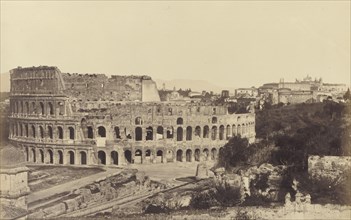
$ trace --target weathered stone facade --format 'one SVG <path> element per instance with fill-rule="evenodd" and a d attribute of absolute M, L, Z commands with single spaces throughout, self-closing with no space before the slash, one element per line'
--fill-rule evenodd
<path fill-rule="evenodd" d="M 149 76 L 113 76 L 109 78 L 102 74 L 73 74 L 61 73 L 57 67 L 45 67 L 19 68 L 11 70 L 10 127 L 10 141 L 25 151 L 27 161 L 35 163 L 83 165 L 88 164 L 121 165 L 132 163 L 149 163 L 184 162 L 208 160 L 214 160 L 219 150 L 232 135 L 240 135 L 248 138 L 251 143 L 255 138 L 255 113 L 239 114 L 229 114 L 226 106 L 217 106 L 200 103 L 180 103 L 160 102 L 156 85 Z"/>

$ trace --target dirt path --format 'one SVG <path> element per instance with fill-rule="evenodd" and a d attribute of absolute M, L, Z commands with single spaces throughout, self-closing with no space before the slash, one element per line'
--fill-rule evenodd
<path fill-rule="evenodd" d="M 106 177 L 110 175 L 115 175 L 121 172 L 122 170 L 123 169 L 110 168 L 106 168 L 106 171 L 97 173 L 89 176 L 83 177 L 83 178 L 64 183 L 50 188 L 35 192 L 32 193 L 28 195 L 28 203 L 31 203 L 41 199 L 44 199 L 63 192 L 72 190 L 77 189 L 86 185 L 92 183 L 96 180 Z"/>

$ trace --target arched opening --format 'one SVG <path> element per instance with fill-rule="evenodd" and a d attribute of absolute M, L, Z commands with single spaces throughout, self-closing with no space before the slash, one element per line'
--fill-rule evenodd
<path fill-rule="evenodd" d="M 211 160 L 215 160 L 217 156 L 217 149 L 216 148 L 212 148 L 211 153 Z"/>
<path fill-rule="evenodd" d="M 135 151 L 134 162 L 136 164 L 141 164 L 142 162 L 142 151 L 138 149 L 138 150 Z"/>
<path fill-rule="evenodd" d="M 182 125 L 183 123 L 183 118 L 177 118 L 177 122 L 176 120 L 177 125 Z"/>
<path fill-rule="evenodd" d="M 24 113 L 23 104 L 23 102 L 20 102 L 19 109 L 20 107 L 19 113 Z"/>
<path fill-rule="evenodd" d="M 237 125 L 237 135 L 242 135 L 241 126 L 242 125 Z"/>
<path fill-rule="evenodd" d="M 189 148 L 187 151 L 186 149 L 186 162 L 191 162 L 192 160 L 192 152 Z"/>
<path fill-rule="evenodd" d="M 75 135 L 74 128 L 72 127 L 68 127 L 69 131 L 69 137 L 72 141 L 73 140 L 75 139 Z"/>
<path fill-rule="evenodd" d="M 166 135 L 167 133 L 167 139 L 173 139 L 174 134 L 174 130 L 173 127 L 168 127 L 167 130 Z"/>
<path fill-rule="evenodd" d="M 135 125 L 142 125 L 143 123 L 142 119 L 140 118 L 142 117 L 136 117 L 135 120 Z"/>
<path fill-rule="evenodd" d="M 36 134 L 35 127 L 33 124 L 31 127 L 31 136 L 34 138 L 36 138 Z"/>
<path fill-rule="evenodd" d="M 80 161 L 81 165 L 86 165 L 87 163 L 87 156 L 86 152 L 82 151 L 80 153 Z"/>
<path fill-rule="evenodd" d="M 32 162 L 36 162 L 36 153 L 34 148 L 31 149 L 32 158 Z"/>
<path fill-rule="evenodd" d="M 29 103 L 27 102 L 25 102 L 25 112 L 26 114 L 30 114 L 29 105 Z"/>
<path fill-rule="evenodd" d="M 132 163 L 132 155 L 130 150 L 126 150 L 124 153 L 125 157 L 127 163 Z"/>
<path fill-rule="evenodd" d="M 232 133 L 230 129 L 231 129 L 231 126 L 229 125 L 227 125 L 226 130 L 226 137 L 227 141 L 231 136 L 231 132 Z"/>
<path fill-rule="evenodd" d="M 36 114 L 36 106 L 35 102 L 32 102 L 31 107 L 31 114 Z"/>
<path fill-rule="evenodd" d="M 151 160 L 151 149 L 150 151 L 149 149 L 145 151 L 145 160 L 146 162 L 150 162 Z"/>
<path fill-rule="evenodd" d="M 201 155 L 200 149 L 195 149 L 194 156 L 195 161 L 200 161 L 200 153 Z"/>
<path fill-rule="evenodd" d="M 217 136 L 217 127 L 215 126 L 213 126 L 211 130 L 211 138 L 212 140 L 216 140 Z"/>
<path fill-rule="evenodd" d="M 159 163 L 163 163 L 163 151 L 159 150 L 158 150 L 156 154 L 156 162 Z"/>
<path fill-rule="evenodd" d="M 92 139 L 93 139 L 93 128 L 90 126 L 88 126 L 87 129 L 87 138 Z"/>
<path fill-rule="evenodd" d="M 209 151 L 206 147 L 203 151 L 204 161 L 207 161 L 209 158 Z"/>
<path fill-rule="evenodd" d="M 186 129 L 186 140 L 188 141 L 192 140 L 192 127 L 190 126 L 189 125 Z"/>
<path fill-rule="evenodd" d="M 104 151 L 98 151 L 98 162 L 99 164 L 103 164 L 106 165 L 106 155 Z"/>
<path fill-rule="evenodd" d="M 49 164 L 53 164 L 54 163 L 53 158 L 53 151 L 49 149 L 48 151 L 49 159 Z"/>
<path fill-rule="evenodd" d="M 39 136 L 42 140 L 44 137 L 44 130 L 42 126 L 39 126 Z"/>
<path fill-rule="evenodd" d="M 140 127 L 136 127 L 135 130 L 135 140 L 137 141 L 141 141 L 142 139 L 142 128 Z"/>
<path fill-rule="evenodd" d="M 59 115 L 64 115 L 65 111 L 65 103 L 63 102 L 58 102 L 58 106 L 57 109 L 59 113 Z"/>
<path fill-rule="evenodd" d="M 44 163 L 44 151 L 41 149 L 39 149 L 40 162 L 43 163 Z"/>
<path fill-rule="evenodd" d="M 27 123 L 25 126 L 25 133 L 26 137 L 29 137 L 29 131 Z"/>
<path fill-rule="evenodd" d="M 132 135 L 128 128 L 124 128 L 124 132 L 127 139 L 132 139 Z"/>
<path fill-rule="evenodd" d="M 212 117 L 212 124 L 216 124 L 217 122 L 217 117 Z"/>
<path fill-rule="evenodd" d="M 232 135 L 233 137 L 237 135 L 237 130 L 236 125 L 232 125 Z"/>
<path fill-rule="evenodd" d="M 25 147 L 26 161 L 29 161 L 29 152 L 28 147 Z"/>
<path fill-rule="evenodd" d="M 118 153 L 116 151 L 112 151 L 111 154 L 111 160 L 112 164 L 117 165 L 118 165 Z"/>
<path fill-rule="evenodd" d="M 19 126 L 20 132 L 20 136 L 23 137 L 23 128 L 21 124 Z"/>
<path fill-rule="evenodd" d="M 74 152 L 72 151 L 68 151 L 69 163 L 70 164 L 72 165 L 75 164 Z"/>
<path fill-rule="evenodd" d="M 201 137 L 201 127 L 200 126 L 196 126 L 195 129 L 195 136 L 197 137 Z"/>
<path fill-rule="evenodd" d="M 146 140 L 153 140 L 153 128 L 150 126 L 146 128 Z"/>
<path fill-rule="evenodd" d="M 53 139 L 53 130 L 51 126 L 48 126 L 48 135 L 50 139 Z"/>
<path fill-rule="evenodd" d="M 177 149 L 177 154 L 176 159 L 177 161 L 182 162 L 183 152 L 183 151 L 179 149 L 178 151 Z"/>
<path fill-rule="evenodd" d="M 63 152 L 62 151 L 58 151 L 59 160 L 59 164 L 63 164 Z"/>
<path fill-rule="evenodd" d="M 222 124 L 219 128 L 219 139 L 222 140 L 224 139 L 224 127 Z"/>
<path fill-rule="evenodd" d="M 40 109 L 40 114 L 43 115 L 45 114 L 45 110 L 43 102 L 41 102 L 39 103 Z"/>
<path fill-rule="evenodd" d="M 162 126 L 158 126 L 157 128 L 156 139 L 157 140 L 163 139 L 163 134 L 164 130 Z"/>
<path fill-rule="evenodd" d="M 63 128 L 61 127 L 57 127 L 58 131 L 58 139 L 63 139 Z"/>
<path fill-rule="evenodd" d="M 54 110 L 53 105 L 50 101 L 48 104 L 48 112 L 50 115 L 54 115 Z"/>
<path fill-rule="evenodd" d="M 177 130 L 177 141 L 183 141 L 183 128 L 182 127 L 178 127 Z"/>
<path fill-rule="evenodd" d="M 117 139 L 121 139 L 121 136 L 119 127 L 115 127 L 114 130 L 115 134 L 115 138 Z"/>
<path fill-rule="evenodd" d="M 101 126 L 99 126 L 98 129 L 98 133 L 99 137 L 105 138 L 106 136 L 106 131 L 105 127 Z"/>
<path fill-rule="evenodd" d="M 243 136 L 246 132 L 246 127 L 244 123 L 242 125 L 242 130 L 241 135 Z"/>
<path fill-rule="evenodd" d="M 203 138 L 209 138 L 209 128 L 206 124 L 206 126 L 204 126 L 203 133 Z"/>

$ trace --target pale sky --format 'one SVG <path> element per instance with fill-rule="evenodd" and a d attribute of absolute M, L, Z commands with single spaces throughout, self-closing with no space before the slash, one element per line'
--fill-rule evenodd
<path fill-rule="evenodd" d="M 202 79 L 218 85 L 236 87 L 258 86 L 266 82 L 278 82 L 281 77 L 288 81 L 294 81 L 296 77 L 300 79 L 308 74 L 313 77 L 322 77 L 324 82 L 350 83 L 350 1 L 314 1 L 310 2 L 296 1 L 248 1 L 201 2 L 197 1 L 188 2 L 134 1 L 123 2 L 111 1 L 78 1 L 74 2 L 68 1 L 1 1 L 1 73 L 8 72 L 11 68 L 44 65 L 59 67 L 62 72 L 79 73 L 101 73 L 123 75 L 148 75 L 157 79 Z"/>

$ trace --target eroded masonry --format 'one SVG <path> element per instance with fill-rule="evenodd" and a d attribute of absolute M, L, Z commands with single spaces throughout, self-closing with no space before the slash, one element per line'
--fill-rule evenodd
<path fill-rule="evenodd" d="M 212 160 L 216 159 L 219 151 L 229 138 L 235 135 L 247 137 L 251 143 L 255 138 L 255 113 L 237 114 L 229 114 L 227 106 L 223 105 L 219 106 L 204 103 L 168 102 L 161 102 L 155 82 L 148 76 L 114 76 L 108 77 L 103 74 L 77 74 L 61 73 L 57 67 L 40 66 L 28 68 L 18 68 L 11 70 L 10 127 L 10 139 L 13 144 L 23 149 L 28 162 L 48 164 L 64 164 L 83 165 L 87 164 L 122 165 L 130 163 L 152 163 L 185 162 Z"/>

